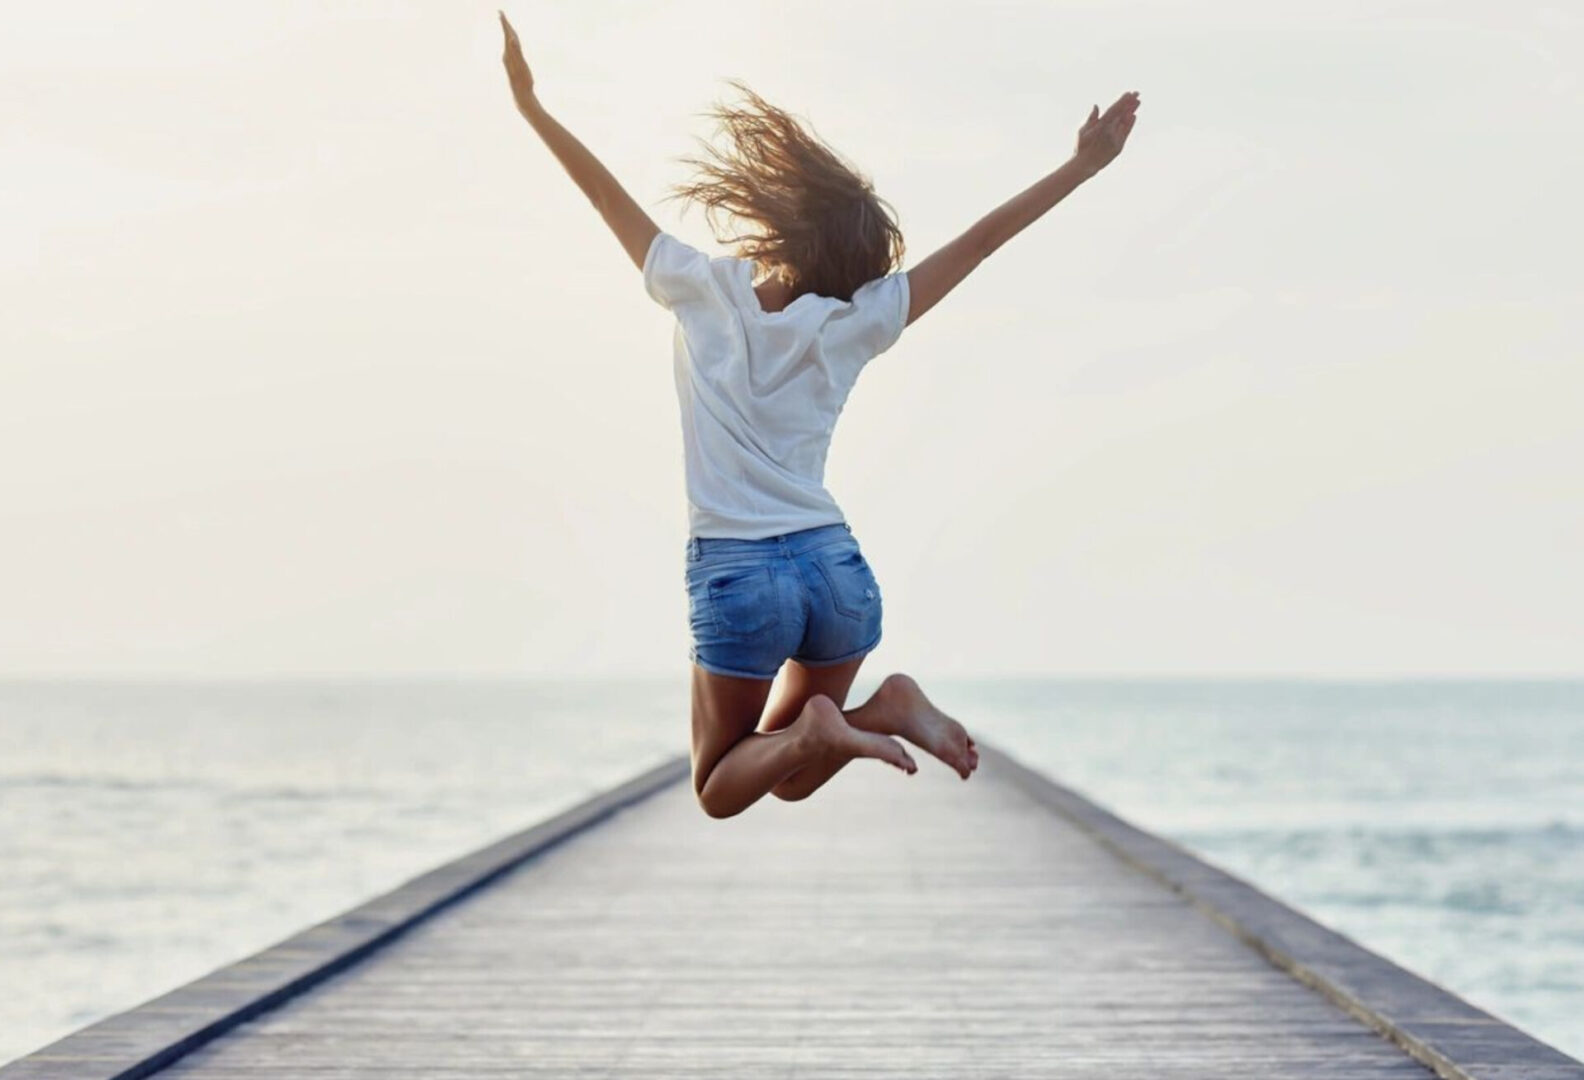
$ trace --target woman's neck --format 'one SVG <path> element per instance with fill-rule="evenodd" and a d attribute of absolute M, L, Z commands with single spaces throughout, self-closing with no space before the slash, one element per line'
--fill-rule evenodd
<path fill-rule="evenodd" d="M 755 292 L 764 311 L 771 313 L 782 311 L 794 298 L 792 287 L 778 276 L 772 276 L 754 287 Z"/>

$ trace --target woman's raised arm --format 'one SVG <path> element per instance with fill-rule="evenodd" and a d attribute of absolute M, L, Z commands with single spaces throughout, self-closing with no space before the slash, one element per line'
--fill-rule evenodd
<path fill-rule="evenodd" d="M 940 301 L 989 255 L 1024 229 L 1118 156 L 1134 123 L 1140 100 L 1137 92 L 1129 92 L 1117 100 L 1102 117 L 1096 105 L 1079 131 L 1076 150 L 1065 164 L 977 221 L 973 226 L 908 271 L 910 302 L 907 320 L 910 324 Z"/>
<path fill-rule="evenodd" d="M 650 245 L 660 228 L 592 153 L 545 110 L 536 97 L 532 75 L 523 56 L 517 34 L 501 11 L 500 18 L 505 38 L 504 62 L 517 108 L 550 149 L 612 230 L 635 265 L 641 270 Z"/>

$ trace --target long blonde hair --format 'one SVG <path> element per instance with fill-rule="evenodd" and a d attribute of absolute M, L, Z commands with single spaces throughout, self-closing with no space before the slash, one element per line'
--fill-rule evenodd
<path fill-rule="evenodd" d="M 726 80 L 746 98 L 741 104 L 716 103 L 705 115 L 715 120 L 728 145 L 723 149 L 701 139 L 706 156 L 680 159 L 697 170 L 697 178 L 673 186 L 668 197 L 700 203 L 719 243 L 735 245 L 737 257 L 753 259 L 787 282 L 795 296 L 810 292 L 849 301 L 856 287 L 899 268 L 904 252 L 903 238 L 891 206 L 876 194 L 869 179 L 814 135 L 810 126 L 771 104 L 738 79 Z"/>

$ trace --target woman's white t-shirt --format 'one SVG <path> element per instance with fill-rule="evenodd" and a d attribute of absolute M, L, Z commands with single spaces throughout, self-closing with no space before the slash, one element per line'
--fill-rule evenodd
<path fill-rule="evenodd" d="M 690 534 L 695 537 L 758 539 L 844 521 L 842 512 L 823 484 L 826 456 L 836 421 L 863 365 L 897 341 L 906 322 L 910 301 L 907 274 L 901 270 L 858 287 L 850 302 L 810 293 L 799 296 L 781 312 L 765 313 L 752 287 L 753 261 L 731 257 L 709 257 L 663 230 L 653 241 L 642 266 L 645 291 L 677 317 L 673 340 L 674 372 L 681 412 Z"/>

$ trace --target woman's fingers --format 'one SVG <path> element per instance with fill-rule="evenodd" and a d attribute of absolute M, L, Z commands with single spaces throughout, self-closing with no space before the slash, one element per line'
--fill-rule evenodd
<path fill-rule="evenodd" d="M 1138 108 L 1139 100 L 1137 93 L 1130 91 L 1118 98 L 1106 111 L 1106 117 L 1129 115 Z"/>
<path fill-rule="evenodd" d="M 1107 111 L 1107 117 L 1117 117 L 1131 114 L 1138 106 L 1138 95 L 1131 91 L 1120 96 Z"/>
<path fill-rule="evenodd" d="M 534 81 L 532 73 L 524 58 L 516 32 L 503 12 L 497 9 L 505 38 L 503 61 L 512 89 L 521 109 L 533 93 Z"/>
<path fill-rule="evenodd" d="M 1133 127 L 1136 117 L 1130 113 L 1119 118 L 1114 135 L 1119 150 L 1124 145 Z"/>
<path fill-rule="evenodd" d="M 498 12 L 507 44 L 512 47 L 520 50 L 520 43 L 514 28 L 510 24 L 503 11 Z"/>
<path fill-rule="evenodd" d="M 1115 132 L 1119 138 L 1125 138 L 1136 119 L 1136 115 L 1140 102 L 1136 92 L 1129 92 L 1121 97 L 1113 107 L 1114 111 L 1110 117 Z"/>

